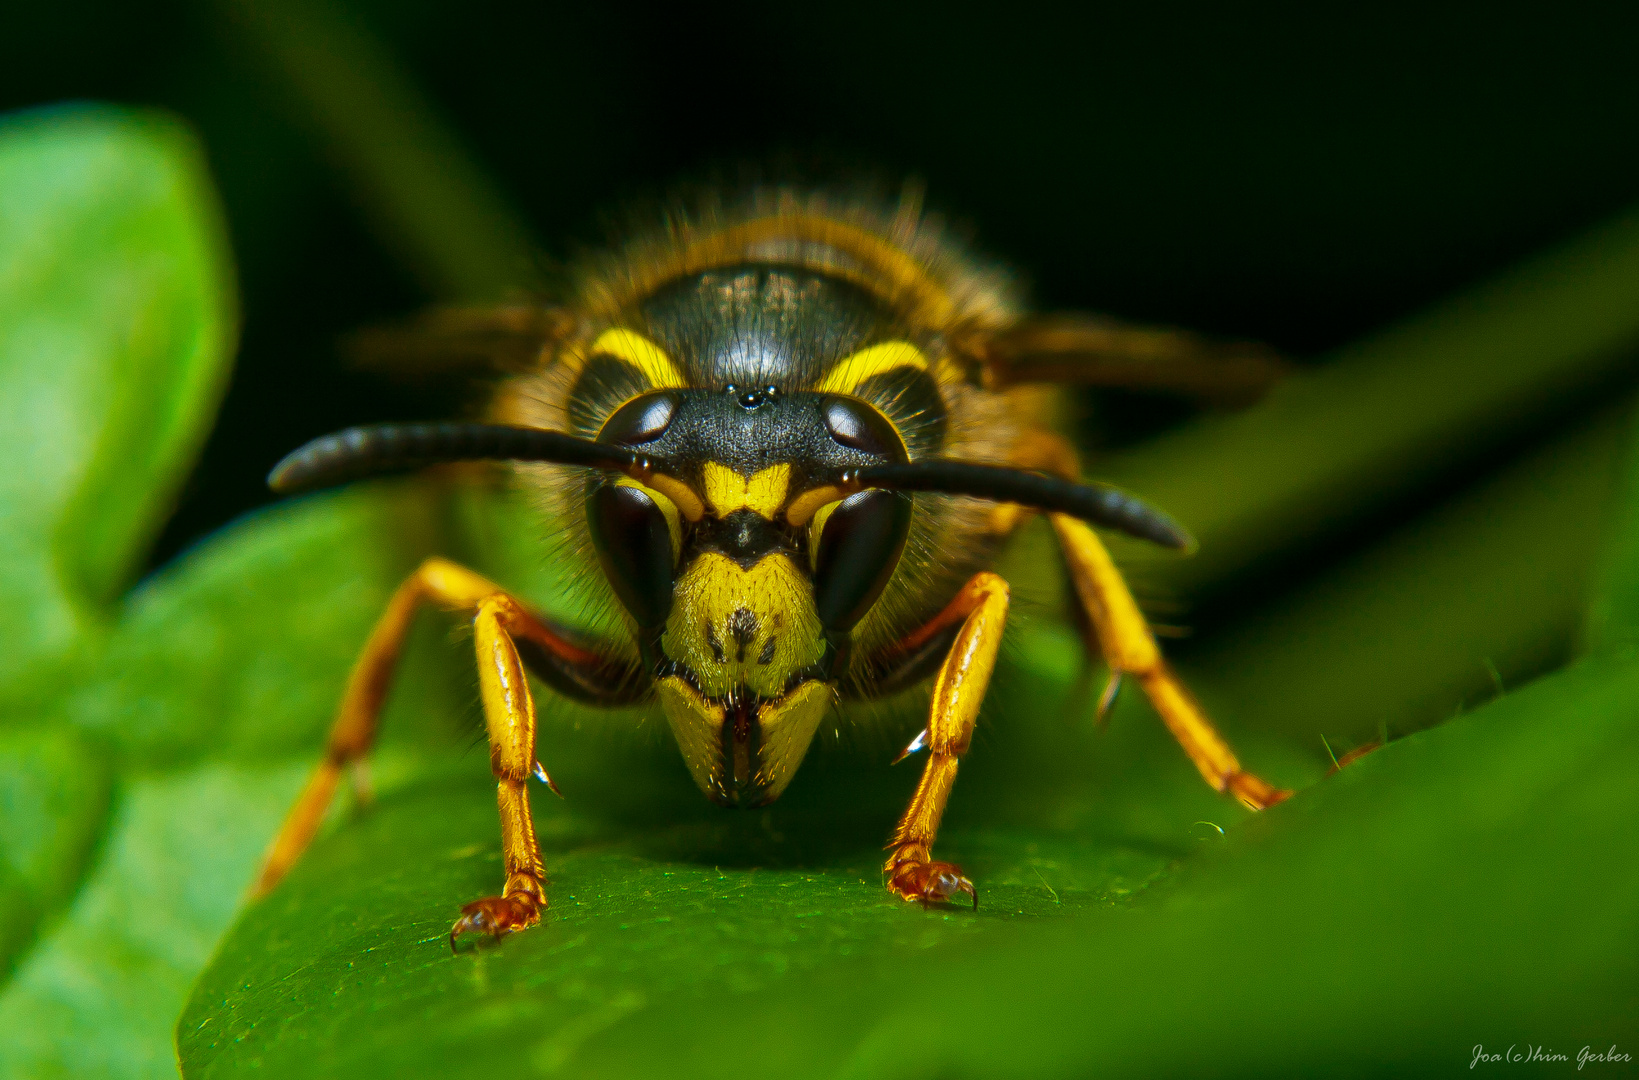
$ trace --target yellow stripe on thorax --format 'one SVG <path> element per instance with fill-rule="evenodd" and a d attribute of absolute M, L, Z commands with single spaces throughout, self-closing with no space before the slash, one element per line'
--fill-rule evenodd
<path fill-rule="evenodd" d="M 920 371 L 927 371 L 928 360 L 917 347 L 906 341 L 890 341 L 867 347 L 839 361 L 816 388 L 819 392 L 851 394 L 865 381 L 875 376 L 901 368 L 907 367 Z"/>
<path fill-rule="evenodd" d="M 907 307 L 917 321 L 935 328 L 945 328 L 957 312 L 957 302 L 917 259 L 888 238 L 852 224 L 816 214 L 785 211 L 696 235 L 676 251 L 658 252 L 637 264 L 627 287 L 592 298 L 593 305 L 613 314 L 634 296 L 646 296 L 665 283 L 687 275 L 743 263 L 802 266 L 850 281 L 876 296 Z"/>
<path fill-rule="evenodd" d="M 717 462 L 706 462 L 703 470 L 706 501 L 718 517 L 722 517 L 741 509 L 749 509 L 771 521 L 786 499 L 791 468 L 789 463 L 774 465 L 760 471 L 748 478 Z"/>

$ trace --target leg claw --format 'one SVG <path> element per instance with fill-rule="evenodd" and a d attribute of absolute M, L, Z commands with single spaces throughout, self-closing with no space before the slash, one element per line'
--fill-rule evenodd
<path fill-rule="evenodd" d="M 888 890 L 905 900 L 920 902 L 925 908 L 935 902 L 946 902 L 957 892 L 966 893 L 971 897 L 974 910 L 978 908 L 978 897 L 973 882 L 963 874 L 960 867 L 954 864 L 930 859 L 925 849 L 910 849 L 896 852 L 883 868 L 891 875 L 888 882 Z"/>
<path fill-rule="evenodd" d="M 1264 810 L 1283 801 L 1293 795 L 1290 790 L 1276 788 L 1255 775 L 1244 772 L 1236 772 L 1229 777 L 1226 786 L 1227 790 L 1251 810 Z"/>
<path fill-rule="evenodd" d="M 539 922 L 540 905 L 527 893 L 520 893 L 509 896 L 484 898 L 463 906 L 461 918 L 456 921 L 450 933 L 450 945 L 453 953 L 460 935 L 470 932 L 487 933 L 494 939 L 532 927 Z"/>

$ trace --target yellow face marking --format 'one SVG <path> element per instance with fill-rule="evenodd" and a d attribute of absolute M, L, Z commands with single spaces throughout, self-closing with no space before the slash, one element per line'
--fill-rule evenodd
<path fill-rule="evenodd" d="M 770 466 L 747 478 L 720 463 L 707 462 L 703 470 L 706 501 L 718 517 L 722 517 L 741 509 L 749 509 L 771 521 L 785 500 L 788 491 L 791 466 L 787 463 Z"/>
<path fill-rule="evenodd" d="M 771 801 L 783 792 L 803 759 L 817 728 L 832 704 L 833 692 L 828 684 L 809 680 L 801 684 L 787 696 L 761 706 L 758 713 L 761 741 L 760 759 L 755 779 L 764 792 L 765 800 Z"/>
<path fill-rule="evenodd" d="M 758 707 L 759 747 L 750 786 L 761 802 L 773 801 L 785 790 L 801 763 L 817 729 L 833 702 L 834 692 L 828 684 L 811 680 L 802 683 L 789 694 Z M 657 690 L 667 722 L 673 732 L 690 773 L 703 792 L 719 798 L 733 787 L 733 770 L 753 763 L 732 764 L 723 753 L 723 729 L 727 711 L 722 704 L 706 699 L 681 677 L 669 676 L 658 681 Z"/>
<path fill-rule="evenodd" d="M 656 687 L 664 715 L 673 732 L 690 773 L 702 791 L 712 795 L 714 776 L 722 766 L 721 729 L 725 715 L 724 706 L 707 701 L 684 680 L 674 675 L 658 680 Z"/>
<path fill-rule="evenodd" d="M 706 553 L 691 563 L 677 582 L 674 605 L 660 642 L 664 655 L 689 667 L 707 697 L 720 698 L 742 686 L 767 699 L 782 695 L 792 673 L 819 661 L 825 649 L 824 634 L 813 605 L 811 586 L 807 578 L 785 554 L 769 555 L 747 570 L 723 554 Z"/>
<path fill-rule="evenodd" d="M 659 473 L 651 473 L 646 476 L 649 486 L 663 493 L 670 498 L 683 517 L 692 522 L 700 521 L 704 514 L 704 506 L 699 497 L 687 484 L 675 478 Z"/>
<path fill-rule="evenodd" d="M 870 346 L 845 358 L 833 367 L 816 389 L 821 392 L 851 394 L 865 381 L 875 376 L 903 367 L 926 371 L 929 363 L 921 351 L 907 341 L 893 341 Z"/>
<path fill-rule="evenodd" d="M 808 523 L 821 508 L 842 498 L 851 493 L 838 485 L 825 485 L 807 491 L 797 497 L 787 510 L 786 517 L 789 524 L 800 527 Z"/>
<path fill-rule="evenodd" d="M 665 494 L 628 477 L 623 477 L 616 481 L 616 486 L 624 486 L 634 488 L 644 493 L 656 504 L 666 521 L 670 538 L 674 561 L 681 550 L 681 526 L 679 510 L 675 502 Z"/>
<path fill-rule="evenodd" d="M 622 360 L 636 368 L 654 389 L 680 388 L 686 385 L 675 363 L 656 344 L 628 329 L 617 328 L 606 331 L 597 338 L 591 349 L 590 354 L 605 354 Z"/>

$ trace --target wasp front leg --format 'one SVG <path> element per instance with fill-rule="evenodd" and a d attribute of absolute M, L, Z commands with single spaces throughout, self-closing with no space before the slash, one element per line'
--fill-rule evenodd
<path fill-rule="evenodd" d="M 498 936 L 535 926 L 546 905 L 544 868 L 530 815 L 527 781 L 539 767 L 535 761 L 536 715 L 524 668 L 512 636 L 530 618 L 512 597 L 498 593 L 481 601 L 474 625 L 481 698 L 489 740 L 492 771 L 496 778 L 506 877 L 502 894 L 466 904 L 449 934 L 452 951 L 459 935 L 470 930 Z"/>
<path fill-rule="evenodd" d="M 380 712 L 414 614 L 423 603 L 474 613 L 474 636 L 493 771 L 497 779 L 506 878 L 502 894 L 466 905 L 452 932 L 452 938 L 470 929 L 498 935 L 534 925 L 546 904 L 544 872 L 530 817 L 526 785 L 531 774 L 551 782 L 534 758 L 535 711 L 515 638 L 530 643 L 541 662 L 590 684 L 608 677 L 609 661 L 570 642 L 487 579 L 444 559 L 428 559 L 395 593 L 354 665 L 320 764 L 288 814 L 265 859 L 252 894 L 265 894 L 279 882 L 312 840 L 326 812 L 343 769 L 352 771 L 360 798 L 368 797 L 362 768 L 377 734 Z"/>
<path fill-rule="evenodd" d="M 1008 583 L 991 571 L 975 575 L 941 614 L 900 645 L 907 652 L 959 621 L 961 625 L 935 680 L 926 740 L 930 755 L 919 785 L 891 841 L 892 854 L 885 864 L 889 890 L 903 899 L 927 904 L 948 899 L 959 891 L 969 894 L 976 909 L 978 900 L 974 885 L 955 864 L 934 860 L 930 852 L 956 776 L 960 757 L 967 751 L 978 713 L 993 671 L 1009 605 Z"/>
<path fill-rule="evenodd" d="M 1291 795 L 1242 769 L 1236 756 L 1165 663 L 1152 634 L 1126 584 L 1097 535 L 1085 522 L 1059 514 L 1052 514 L 1052 523 L 1065 555 L 1073 585 L 1112 675 L 1101 708 L 1107 708 L 1123 675 L 1137 678 L 1154 708 L 1206 780 L 1218 792 L 1228 791 L 1251 809 L 1264 809 Z"/>

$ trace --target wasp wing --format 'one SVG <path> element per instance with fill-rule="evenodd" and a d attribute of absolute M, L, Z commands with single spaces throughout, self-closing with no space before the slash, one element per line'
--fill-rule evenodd
<path fill-rule="evenodd" d="M 500 378 L 539 368 L 550 360 L 556 344 L 573 334 L 576 320 L 565 309 L 537 302 L 479 306 L 450 306 L 434 308 L 404 322 L 364 328 L 349 335 L 343 344 L 344 355 L 356 367 L 404 381 L 424 381 L 454 378 Z"/>
<path fill-rule="evenodd" d="M 969 347 L 979 360 L 984 384 L 994 390 L 1023 383 L 1056 383 L 1172 392 L 1225 407 L 1240 407 L 1258 401 L 1292 367 L 1270 348 L 1255 342 L 1217 340 L 1177 329 L 1134 325 L 1095 315 L 1063 313 L 1027 318 L 1006 329 L 989 333 Z"/>

